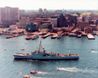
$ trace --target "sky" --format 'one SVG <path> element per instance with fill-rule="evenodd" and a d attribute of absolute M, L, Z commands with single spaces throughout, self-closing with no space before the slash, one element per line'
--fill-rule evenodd
<path fill-rule="evenodd" d="M 40 8 L 44 9 L 46 9 L 44 8 L 53 10 L 60 9 L 65 9 L 69 10 L 67 9 L 78 10 L 98 10 L 98 0 L 0 0 L 0 7 L 10 6 L 11 7 L 17 7 L 21 9 L 30 10 L 35 10 Z"/>

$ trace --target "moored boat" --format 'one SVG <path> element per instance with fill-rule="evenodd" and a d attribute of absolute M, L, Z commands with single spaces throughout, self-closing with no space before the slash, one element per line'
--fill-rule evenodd
<path fill-rule="evenodd" d="M 42 38 L 46 38 L 52 34 L 48 33 L 45 35 L 41 36 Z"/>
<path fill-rule="evenodd" d="M 13 37 L 13 36 L 7 36 L 6 39 L 14 38 Z"/>
<path fill-rule="evenodd" d="M 26 36 L 25 39 L 27 40 L 31 40 L 33 38 L 30 36 Z"/>
<path fill-rule="evenodd" d="M 76 38 L 81 38 L 83 36 L 80 34 L 76 36 L 78 37 Z"/>
<path fill-rule="evenodd" d="M 35 70 L 33 70 L 29 72 L 31 73 L 29 74 L 37 74 L 39 72 Z"/>
<path fill-rule="evenodd" d="M 30 75 L 24 75 L 23 78 L 30 78 Z"/>
<path fill-rule="evenodd" d="M 33 35 L 32 38 L 32 40 L 34 40 L 40 37 L 37 35 Z"/>
<path fill-rule="evenodd" d="M 68 35 L 71 37 L 75 37 L 78 36 L 74 33 L 69 33 Z"/>
<path fill-rule="evenodd" d="M 53 34 L 51 37 L 51 39 L 54 39 L 58 37 L 58 35 L 57 34 Z"/>

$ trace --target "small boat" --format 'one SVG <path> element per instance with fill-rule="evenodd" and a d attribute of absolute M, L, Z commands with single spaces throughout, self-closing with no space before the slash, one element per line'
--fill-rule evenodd
<path fill-rule="evenodd" d="M 58 34 L 57 39 L 61 39 L 62 37 L 63 35 L 64 37 L 64 33 L 60 33 L 62 34 Z"/>
<path fill-rule="evenodd" d="M 24 75 L 23 78 L 30 78 L 30 75 Z"/>
<path fill-rule="evenodd" d="M 32 38 L 27 37 L 24 39 L 29 40 Z"/>
<path fill-rule="evenodd" d="M 57 39 L 59 39 L 63 36 L 62 32 L 57 32 Z"/>
<path fill-rule="evenodd" d="M 46 32 L 40 32 L 39 35 L 46 35 L 48 33 Z"/>
<path fill-rule="evenodd" d="M 57 39 L 61 39 L 61 37 L 63 36 L 59 35 L 58 34 Z"/>
<path fill-rule="evenodd" d="M 29 74 L 37 74 L 39 72 L 35 70 L 33 70 L 29 72 L 31 73 Z"/>
<path fill-rule="evenodd" d="M 32 40 L 34 40 L 40 37 L 37 35 L 33 35 L 32 38 Z"/>
<path fill-rule="evenodd" d="M 87 36 L 87 33 L 83 32 L 81 32 L 82 37 L 83 36 Z"/>
<path fill-rule="evenodd" d="M 82 35 L 80 34 L 76 36 L 78 37 L 76 38 L 81 38 Z"/>
<path fill-rule="evenodd" d="M 13 37 L 13 36 L 7 36 L 6 39 L 14 38 Z"/>
<path fill-rule="evenodd" d="M 57 34 L 53 34 L 51 37 L 51 39 L 54 39 L 58 37 L 58 35 Z"/>
<path fill-rule="evenodd" d="M 18 37 L 20 35 L 18 34 L 14 34 L 13 37 Z"/>
<path fill-rule="evenodd" d="M 45 35 L 40 36 L 43 38 L 48 38 L 46 37 L 50 36 L 50 33 L 48 33 Z"/>
<path fill-rule="evenodd" d="M 68 35 L 71 37 L 75 37 L 78 36 L 74 33 L 69 33 Z"/>
<path fill-rule="evenodd" d="M 24 39 L 29 40 L 33 39 L 32 38 L 31 36 L 28 36 Z"/>
<path fill-rule="evenodd" d="M 39 49 L 34 51 L 30 53 L 17 53 L 14 55 L 14 59 L 17 60 L 38 60 L 42 61 L 45 60 L 43 61 L 50 60 L 78 60 L 79 58 L 79 54 L 67 53 L 69 54 L 64 54 L 52 52 L 47 52 L 42 46 L 40 41 L 39 48 Z"/>
<path fill-rule="evenodd" d="M 29 72 L 31 73 L 29 74 L 34 74 L 32 75 L 39 74 L 48 74 L 48 72 L 35 70 L 33 70 Z"/>

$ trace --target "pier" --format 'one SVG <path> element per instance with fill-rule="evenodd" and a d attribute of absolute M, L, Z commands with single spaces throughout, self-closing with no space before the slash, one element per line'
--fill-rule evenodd
<path fill-rule="evenodd" d="M 87 34 L 87 38 L 91 40 L 94 40 L 96 38 L 91 34 Z"/>

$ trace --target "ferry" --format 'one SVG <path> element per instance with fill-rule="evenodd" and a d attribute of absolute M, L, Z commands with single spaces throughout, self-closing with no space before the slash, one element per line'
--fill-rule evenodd
<path fill-rule="evenodd" d="M 51 60 L 78 60 L 79 58 L 79 54 L 67 53 L 69 54 L 64 54 L 52 52 L 47 52 L 42 46 L 40 41 L 39 48 L 39 49 L 33 52 L 29 53 L 17 53 L 14 55 L 14 59 L 17 60 L 38 60 L 42 61 Z"/>

